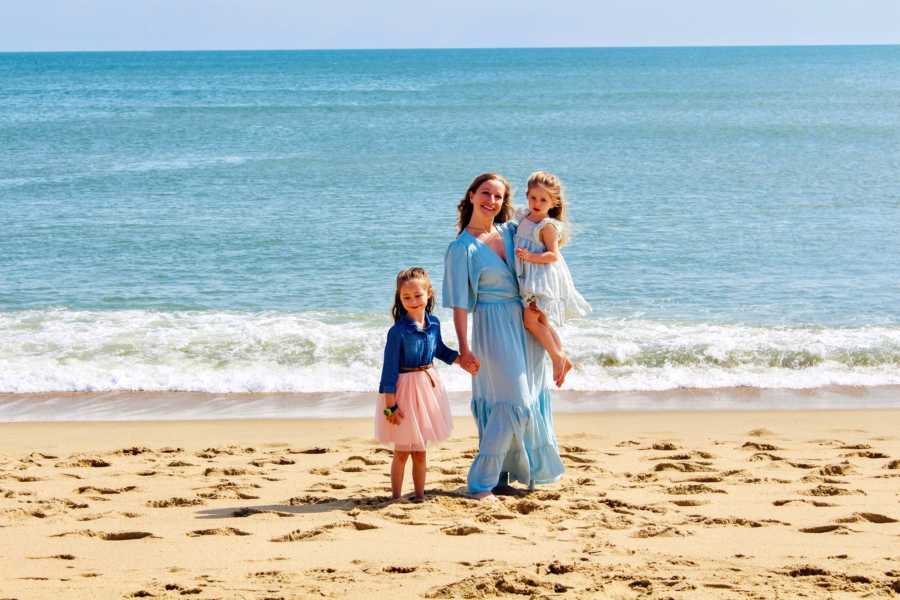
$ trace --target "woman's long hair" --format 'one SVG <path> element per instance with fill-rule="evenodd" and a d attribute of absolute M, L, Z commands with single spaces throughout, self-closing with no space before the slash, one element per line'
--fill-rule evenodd
<path fill-rule="evenodd" d="M 424 268 L 418 267 L 412 267 L 399 272 L 396 278 L 396 284 L 394 302 L 391 312 L 395 323 L 407 315 L 407 311 L 403 306 L 400 298 L 402 286 L 411 281 L 421 281 L 426 289 L 429 296 L 425 310 L 427 314 L 431 314 L 434 307 L 434 294 L 432 284 L 428 274 Z"/>
<path fill-rule="evenodd" d="M 458 213 L 457 225 L 459 234 L 468 226 L 472 216 L 473 210 L 473 206 L 469 199 L 471 194 L 475 192 L 485 181 L 495 180 L 501 183 L 505 189 L 502 206 L 499 212 L 494 218 L 494 223 L 502 223 L 507 221 L 512 217 L 513 213 L 512 201 L 513 191 L 512 187 L 508 180 L 500 174 L 490 172 L 478 175 L 469 186 L 457 207 Z"/>

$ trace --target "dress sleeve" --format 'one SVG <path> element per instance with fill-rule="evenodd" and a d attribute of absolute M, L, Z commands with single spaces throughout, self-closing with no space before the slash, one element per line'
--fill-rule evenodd
<path fill-rule="evenodd" d="M 529 213 L 528 207 L 517 207 L 514 212 L 514 216 L 513 216 L 512 220 L 517 223 L 521 223 L 525 219 Z"/>
<path fill-rule="evenodd" d="M 549 225 L 555 228 L 557 233 L 557 239 L 562 241 L 565 231 L 565 226 L 561 221 L 551 218 L 545 218 L 534 231 L 535 241 L 540 244 L 544 244 L 541 238 L 541 233 L 545 226 Z"/>
<path fill-rule="evenodd" d="M 442 290 L 442 305 L 446 308 L 462 308 L 469 312 L 473 310 L 475 303 L 475 292 L 471 286 L 469 273 L 470 267 L 468 249 L 465 244 L 457 240 L 450 244 L 445 256 L 445 269 Z"/>
<path fill-rule="evenodd" d="M 401 335 L 397 329 L 392 327 L 388 332 L 384 353 L 384 357 L 381 377 L 379 387 L 379 393 L 395 393 L 399 372 L 400 365 Z"/>
<path fill-rule="evenodd" d="M 435 354 L 439 359 L 448 364 L 453 364 L 459 355 L 457 351 L 451 349 L 444 344 L 440 328 L 440 324 L 436 318 L 437 324 Z"/>

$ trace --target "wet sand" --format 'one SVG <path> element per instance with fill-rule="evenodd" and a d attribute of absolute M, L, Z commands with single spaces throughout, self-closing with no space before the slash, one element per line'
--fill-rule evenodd
<path fill-rule="evenodd" d="M 224 393 L 169 391 L 99 391 L 90 392 L 0 393 L 0 422 L 53 421 L 239 419 L 306 419 L 368 417 L 373 413 L 374 394 L 370 392 L 264 393 Z M 565 389 L 553 391 L 554 413 L 617 412 L 643 411 L 798 410 L 845 410 L 900 409 L 900 386 L 828 386 L 809 389 L 712 388 L 708 389 L 687 388 L 653 391 L 586 391 Z M 453 414 L 468 417 L 470 392 L 449 393 Z"/>

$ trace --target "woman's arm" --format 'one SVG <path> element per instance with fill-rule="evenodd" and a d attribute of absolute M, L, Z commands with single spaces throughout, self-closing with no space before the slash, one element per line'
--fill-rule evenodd
<path fill-rule="evenodd" d="M 546 249 L 544 253 L 533 253 L 523 248 L 517 248 L 516 253 L 517 257 L 528 262 L 540 264 L 550 264 L 558 261 L 560 257 L 558 233 L 556 227 L 552 225 L 545 225 L 540 232 L 540 238 Z"/>

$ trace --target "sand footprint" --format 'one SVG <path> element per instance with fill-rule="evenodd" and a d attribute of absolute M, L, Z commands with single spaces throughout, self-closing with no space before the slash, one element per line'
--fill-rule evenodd
<path fill-rule="evenodd" d="M 834 504 L 822 501 L 818 501 L 805 499 L 786 499 L 780 500 L 773 501 L 773 505 L 778 507 L 786 505 L 792 503 L 806 503 L 811 504 L 816 507 L 831 507 L 838 506 Z"/>
<path fill-rule="evenodd" d="M 660 537 L 685 537 L 693 535 L 693 532 L 681 530 L 671 526 L 658 525 L 654 524 L 640 529 L 632 534 L 630 537 L 642 539 Z"/>
<path fill-rule="evenodd" d="M 303 541 L 317 537 L 331 530 L 342 528 L 350 528 L 360 532 L 379 528 L 375 525 L 358 521 L 348 521 L 328 524 L 315 528 L 307 530 L 294 530 L 285 535 L 269 539 L 273 542 L 286 542 Z"/>
<path fill-rule="evenodd" d="M 406 574 L 414 572 L 417 570 L 417 566 L 403 566 L 390 565 L 382 568 L 383 572 L 387 573 L 402 574 Z"/>
<path fill-rule="evenodd" d="M 161 539 L 150 532 L 131 531 L 117 532 L 107 532 L 87 530 L 80 530 L 65 532 L 58 534 L 51 535 L 50 537 L 60 537 L 75 536 L 97 538 L 107 541 L 120 541 L 133 540 L 147 538 Z"/>
<path fill-rule="evenodd" d="M 456 536 L 467 536 L 469 535 L 483 532 L 483 530 L 473 525 L 456 525 L 452 526 L 444 527 L 440 529 L 445 535 Z"/>
<path fill-rule="evenodd" d="M 245 507 L 233 511 L 231 515 L 233 517 L 242 518 L 259 515 L 270 515 L 282 518 L 287 518 L 294 517 L 293 513 L 281 511 L 264 509 L 258 509 L 249 507 Z"/>
<path fill-rule="evenodd" d="M 54 465 L 55 468 L 88 467 L 95 468 L 103 468 L 111 466 L 112 464 L 100 458 L 94 457 L 73 457 L 73 459 L 68 462 L 62 462 Z"/>
<path fill-rule="evenodd" d="M 307 454 L 312 455 L 329 453 L 335 451 L 328 448 L 322 447 L 310 447 L 312 448 L 300 449 L 289 449 L 285 451 L 289 454 Z"/>
<path fill-rule="evenodd" d="M 867 522 L 879 524 L 897 523 L 897 520 L 887 516 L 875 513 L 863 512 L 857 512 L 847 517 L 836 519 L 836 523 L 848 523 Z"/>
<path fill-rule="evenodd" d="M 803 495 L 814 496 L 827 496 L 850 495 L 866 495 L 865 491 L 858 489 L 853 490 L 826 485 L 820 485 L 815 488 L 799 492 Z"/>
<path fill-rule="evenodd" d="M 717 493 L 726 494 L 727 492 L 721 489 L 715 488 L 702 484 L 688 484 L 686 485 L 677 485 L 666 488 L 666 493 L 672 495 L 686 495 L 710 493 Z"/>
<path fill-rule="evenodd" d="M 841 525 L 825 525 L 821 526 L 806 528 L 802 528 L 798 530 L 803 533 L 828 533 L 835 532 L 841 534 L 855 533 L 857 531 Z"/>
<path fill-rule="evenodd" d="M 677 450 L 680 448 L 672 442 L 656 442 L 652 444 L 651 449 L 659 451 L 670 451 Z"/>
<path fill-rule="evenodd" d="M 887 454 L 880 452 L 876 452 L 868 450 L 863 450 L 865 451 L 861 451 L 846 453 L 840 456 L 847 457 L 857 457 L 873 459 L 885 459 L 890 458 Z"/>
<path fill-rule="evenodd" d="M 223 528 L 205 529 L 192 531 L 186 534 L 188 537 L 194 537 L 214 535 L 221 536 L 247 536 L 252 534 L 232 527 L 225 527 Z"/>
<path fill-rule="evenodd" d="M 100 488 L 93 486 L 83 486 L 76 489 L 77 494 L 85 494 L 89 492 L 105 495 L 114 495 L 136 490 L 138 486 L 128 486 L 121 488 Z"/>
<path fill-rule="evenodd" d="M 701 463 L 691 462 L 662 462 L 655 465 L 654 470 L 658 472 L 672 470 L 682 472 L 709 472 L 714 471 L 714 469 Z"/>
<path fill-rule="evenodd" d="M 775 451 L 782 449 L 772 444 L 753 442 L 746 442 L 739 448 L 744 449 L 749 449 L 759 451 Z"/>
<path fill-rule="evenodd" d="M 174 497 L 165 500 L 147 501 L 146 505 L 150 507 L 157 508 L 182 507 L 190 506 L 205 505 L 205 500 L 198 498 L 192 498 Z"/>

